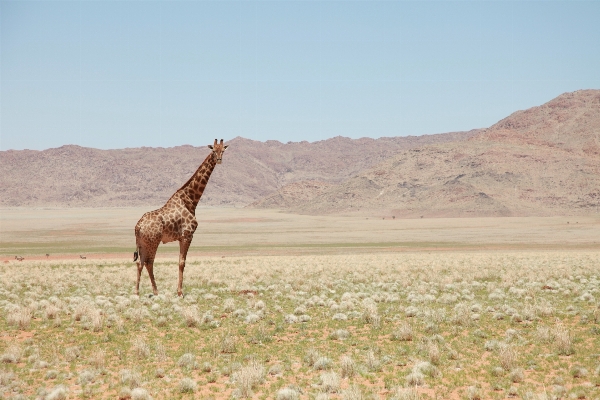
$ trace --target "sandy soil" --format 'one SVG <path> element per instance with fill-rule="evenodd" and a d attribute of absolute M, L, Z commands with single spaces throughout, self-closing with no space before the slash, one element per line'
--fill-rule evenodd
<path fill-rule="evenodd" d="M 378 219 L 354 216 L 307 216 L 267 210 L 224 208 L 198 208 L 196 215 L 200 223 L 189 253 L 189 257 L 244 255 L 334 253 L 396 251 L 417 251 L 563 249 L 600 249 L 600 217 L 545 217 Z M 16 255 L 32 259 L 76 259 L 83 256 L 93 259 L 127 259 L 132 257 L 135 245 L 133 227 L 142 214 L 152 208 L 46 209 L 0 208 L 0 261 L 14 260 Z M 178 243 L 160 245 L 158 257 L 172 258 L 178 255 Z"/>

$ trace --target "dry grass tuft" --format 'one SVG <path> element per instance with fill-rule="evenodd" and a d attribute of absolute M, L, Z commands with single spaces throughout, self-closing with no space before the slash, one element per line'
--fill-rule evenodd
<path fill-rule="evenodd" d="M 369 370 L 369 371 L 373 371 L 376 372 L 381 370 L 382 364 L 380 359 L 376 356 L 374 351 L 370 350 L 366 353 L 365 360 L 365 364 Z"/>
<path fill-rule="evenodd" d="M 201 324 L 201 320 L 198 311 L 197 307 L 193 306 L 189 307 L 185 307 L 181 312 L 185 325 L 189 327 L 195 327 Z"/>
<path fill-rule="evenodd" d="M 390 400 L 419 400 L 420 398 L 418 391 L 413 387 L 414 388 L 406 388 L 398 387 L 393 390 Z"/>
<path fill-rule="evenodd" d="M 224 300 L 223 305 L 223 311 L 227 313 L 230 313 L 234 311 L 235 309 L 235 300 L 232 298 L 228 298 Z"/>
<path fill-rule="evenodd" d="M 552 334 L 549 327 L 541 325 L 536 328 L 535 338 L 541 342 L 544 343 L 550 343 L 552 340 Z"/>
<path fill-rule="evenodd" d="M 0 357 L 0 361 L 3 363 L 10 363 L 15 364 L 19 362 L 21 358 L 22 352 L 21 348 L 16 344 L 11 344 L 6 350 Z"/>
<path fill-rule="evenodd" d="M 151 400 L 151 398 L 149 394 L 146 389 L 137 387 L 131 391 L 131 400 Z"/>
<path fill-rule="evenodd" d="M 251 361 L 248 365 L 233 373 L 232 375 L 232 379 L 237 389 L 239 397 L 252 397 L 253 390 L 257 385 L 263 382 L 265 374 L 265 370 L 263 365 L 255 361 Z"/>
<path fill-rule="evenodd" d="M 125 385 L 131 389 L 134 389 L 141 386 L 142 381 L 142 377 L 140 372 L 133 370 L 125 369 L 119 370 L 119 378 L 122 385 Z"/>
<path fill-rule="evenodd" d="M 412 326 L 406 322 L 404 322 L 394 330 L 392 334 L 392 338 L 393 340 L 404 341 L 412 341 L 414 335 Z"/>
<path fill-rule="evenodd" d="M 381 319 L 378 312 L 377 304 L 370 298 L 365 298 L 362 303 L 363 308 L 362 317 L 365 323 L 370 324 L 375 328 L 379 328 L 380 326 Z"/>
<path fill-rule="evenodd" d="M 509 344 L 503 343 L 499 346 L 498 355 L 500 364 L 504 370 L 509 371 L 514 368 L 517 361 L 517 354 L 513 346 Z"/>
<path fill-rule="evenodd" d="M 137 337 L 133 339 L 132 344 L 131 350 L 135 357 L 140 360 L 147 359 L 150 355 L 151 352 L 150 347 L 142 337 Z"/>
<path fill-rule="evenodd" d="M 283 389 L 279 389 L 276 395 L 276 400 L 298 400 L 300 399 L 300 395 L 298 391 L 293 388 L 281 388 Z"/>
<path fill-rule="evenodd" d="M 236 342 L 237 344 L 236 337 L 230 334 L 231 333 L 227 333 L 221 338 L 220 345 L 220 352 L 223 353 L 227 354 L 234 353 L 237 351 Z"/>
<path fill-rule="evenodd" d="M 362 400 L 364 397 L 360 387 L 359 388 L 356 384 L 350 386 L 346 389 L 342 391 L 342 399 L 345 400 Z"/>
<path fill-rule="evenodd" d="M 197 364 L 195 360 L 195 355 L 191 353 L 184 353 L 178 360 L 177 365 L 180 367 L 187 369 L 195 369 L 197 368 Z"/>
<path fill-rule="evenodd" d="M 340 359 L 340 367 L 341 377 L 344 378 L 348 378 L 353 377 L 356 373 L 356 366 L 353 360 L 350 356 L 346 355 L 342 355 Z"/>
<path fill-rule="evenodd" d="M 102 349 L 100 349 L 94 352 L 93 352 L 89 359 L 89 361 L 90 365 L 99 370 L 104 368 L 106 363 L 106 351 Z"/>
<path fill-rule="evenodd" d="M 197 383 L 192 379 L 188 377 L 184 378 L 179 382 L 178 389 L 180 393 L 192 393 L 196 391 L 197 389 Z"/>
<path fill-rule="evenodd" d="M 563 355 L 570 355 L 574 353 L 573 347 L 573 343 L 571 335 L 568 329 L 564 327 L 561 323 L 558 323 L 552 331 L 552 336 L 554 340 L 554 344 L 558 354 Z"/>
<path fill-rule="evenodd" d="M 327 357 L 321 356 L 314 362 L 313 366 L 312 366 L 314 370 L 326 370 L 331 368 L 332 364 L 332 360 Z"/>
<path fill-rule="evenodd" d="M 320 387 L 323 392 L 328 393 L 338 393 L 340 386 L 340 378 L 338 374 L 333 371 L 325 372 L 320 375 L 320 379 L 321 383 Z"/>
<path fill-rule="evenodd" d="M 304 362 L 305 362 L 307 366 L 312 367 L 320 357 L 320 356 L 319 352 L 315 349 L 313 348 L 309 348 L 305 353 L 304 358 Z"/>
<path fill-rule="evenodd" d="M 343 340 L 347 339 L 350 335 L 349 331 L 344 329 L 338 329 L 334 331 L 329 335 L 329 337 L 330 339 L 335 340 Z"/>
<path fill-rule="evenodd" d="M 32 312 L 30 308 L 24 307 L 15 307 L 8 312 L 6 319 L 8 324 L 16 326 L 20 329 L 24 330 L 28 329 L 31 322 L 32 316 Z"/>
<path fill-rule="evenodd" d="M 466 394 L 466 398 L 469 400 L 482 400 L 481 391 L 477 386 L 471 386 L 467 388 Z"/>
<path fill-rule="evenodd" d="M 66 400 L 68 396 L 69 390 L 68 392 L 68 388 L 63 385 L 59 385 L 54 388 L 45 398 L 45 400 Z"/>
<path fill-rule="evenodd" d="M 520 368 L 516 368 L 516 369 L 511 370 L 509 376 L 510 381 L 514 383 L 519 383 L 523 381 L 525 377 L 524 372 L 524 370 Z"/>
<path fill-rule="evenodd" d="M 166 349 L 162 342 L 156 339 L 155 344 L 155 357 L 158 362 L 164 362 L 168 360 Z"/>
<path fill-rule="evenodd" d="M 430 363 L 434 365 L 438 365 L 440 362 L 441 357 L 441 353 L 439 348 L 436 342 L 432 341 L 430 341 L 427 345 L 427 356 L 429 360 Z"/>

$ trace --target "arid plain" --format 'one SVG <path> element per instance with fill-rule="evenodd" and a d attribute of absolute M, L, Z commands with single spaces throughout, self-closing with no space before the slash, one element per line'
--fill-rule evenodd
<path fill-rule="evenodd" d="M 152 297 L 148 274 L 142 275 L 141 296 L 134 296 L 135 267 L 131 259 L 134 248 L 133 227 L 146 208 L 42 209 L 5 208 L 1 210 L 0 277 L 1 343 L 0 394 L 6 398 L 72 398 L 171 399 L 175 398 L 380 399 L 526 399 L 599 398 L 600 388 L 600 216 L 552 217 L 399 219 L 388 216 L 306 216 L 271 210 L 228 208 L 198 208 L 199 225 L 184 274 L 184 299 L 176 297 L 177 244 L 160 245 L 155 271 L 160 295 Z"/>
<path fill-rule="evenodd" d="M 199 207 L 196 214 L 199 223 L 190 252 L 190 256 L 252 255 L 338 253 L 352 253 L 368 251 L 474 250 L 513 249 L 600 249 L 600 215 L 556 217 L 442 218 L 399 219 L 389 215 L 360 216 L 356 215 L 301 215 L 266 209 Z M 77 257 L 83 255 L 92 258 L 130 258 L 135 248 L 134 226 L 143 213 L 157 207 L 132 208 L 0 208 L 1 237 L 0 254 L 5 260 L 14 260 L 15 255 L 45 259 L 45 254 L 50 254 L 49 259 Z M 158 257 L 168 259 L 178 256 L 178 243 L 170 243 L 159 247 Z"/>

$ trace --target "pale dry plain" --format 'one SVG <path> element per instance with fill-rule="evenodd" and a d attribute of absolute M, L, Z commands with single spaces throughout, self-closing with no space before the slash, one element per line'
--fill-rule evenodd
<path fill-rule="evenodd" d="M 336 253 L 375 251 L 519 249 L 600 249 L 600 214 L 585 217 L 467 218 L 394 219 L 390 216 L 313 216 L 292 214 L 269 210 L 258 210 L 234 208 L 197 208 L 197 218 L 199 223 L 190 252 L 192 256 L 238 254 L 237 255 L 292 254 L 321 252 Z M 84 255 L 105 258 L 109 255 L 116 257 L 130 257 L 135 249 L 134 226 L 143 213 L 153 208 L 38 209 L 0 208 L 0 255 L 13 260 L 15 255 L 40 257 L 48 253 L 52 258 Z M 177 242 L 159 246 L 158 257 L 172 258 L 178 251 Z"/>
<path fill-rule="evenodd" d="M 196 216 L 200 222 L 185 272 L 184 299 L 175 297 L 177 245 L 161 245 L 155 270 L 160 296 L 150 297 L 149 278 L 144 274 L 140 298 L 134 295 L 135 269 L 131 256 L 134 249 L 133 226 L 146 209 L 0 209 L 0 245 L 0 396 L 7 398 L 98 398 L 147 399 L 252 397 L 286 399 L 409 399 L 600 398 L 600 217 L 583 217 L 443 219 L 398 219 L 358 216 L 302 216 L 266 210 L 199 208 Z"/>

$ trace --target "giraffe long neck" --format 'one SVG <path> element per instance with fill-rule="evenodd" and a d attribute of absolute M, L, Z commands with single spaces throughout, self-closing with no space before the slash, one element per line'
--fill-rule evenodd
<path fill-rule="evenodd" d="M 190 206 L 193 213 L 202 195 L 216 164 L 212 153 L 207 156 L 207 157 L 194 174 L 177 192 L 183 192 L 191 202 Z"/>

